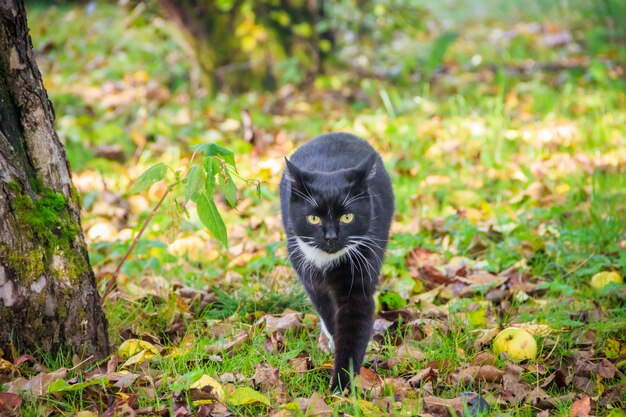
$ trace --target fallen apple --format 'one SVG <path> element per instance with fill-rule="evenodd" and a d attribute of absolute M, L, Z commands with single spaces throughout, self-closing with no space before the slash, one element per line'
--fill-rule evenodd
<path fill-rule="evenodd" d="M 612 271 L 605 271 L 594 274 L 591 280 L 591 286 L 596 289 L 601 289 L 611 283 L 616 283 L 620 284 L 623 283 L 623 280 L 619 273 Z"/>
<path fill-rule="evenodd" d="M 528 359 L 535 359 L 537 355 L 537 344 L 535 338 L 525 330 L 518 328 L 511 327 L 501 331 L 494 340 L 493 345 L 494 354 L 499 355 L 502 353 L 506 353 L 507 357 L 514 361 L 520 361 Z"/>

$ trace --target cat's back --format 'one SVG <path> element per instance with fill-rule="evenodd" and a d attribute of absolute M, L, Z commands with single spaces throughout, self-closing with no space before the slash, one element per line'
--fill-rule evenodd
<path fill-rule="evenodd" d="M 364 140 L 351 134 L 335 132 L 321 135 L 310 141 L 301 147 L 292 155 L 291 160 L 299 167 L 307 171 L 330 172 L 353 167 L 376 151 Z"/>

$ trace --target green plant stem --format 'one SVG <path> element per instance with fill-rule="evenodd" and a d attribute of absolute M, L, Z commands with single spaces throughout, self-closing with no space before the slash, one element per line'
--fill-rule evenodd
<path fill-rule="evenodd" d="M 120 272 L 122 267 L 136 246 L 141 236 L 169 193 L 179 182 L 177 182 L 170 184 L 160 199 L 154 207 L 144 222 L 141 228 L 135 237 L 133 241 L 121 260 L 109 280 L 101 297 L 101 304 L 105 303 L 104 302 L 116 286 L 116 280 Z"/>

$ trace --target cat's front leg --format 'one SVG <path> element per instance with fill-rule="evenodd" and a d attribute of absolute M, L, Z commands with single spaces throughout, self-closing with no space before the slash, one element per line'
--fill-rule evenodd
<path fill-rule="evenodd" d="M 334 334 L 335 350 L 335 360 L 331 388 L 333 392 L 340 392 L 350 384 L 351 372 L 358 375 L 372 331 L 375 306 L 373 296 L 353 293 L 338 300 L 335 318 L 335 330 Z"/>

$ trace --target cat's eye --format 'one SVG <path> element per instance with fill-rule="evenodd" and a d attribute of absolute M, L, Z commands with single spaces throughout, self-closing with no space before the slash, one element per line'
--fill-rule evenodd
<path fill-rule="evenodd" d="M 352 222 L 354 219 L 354 214 L 350 213 L 345 213 L 340 217 L 340 221 L 347 224 Z"/>
<path fill-rule="evenodd" d="M 319 216 L 313 215 L 309 215 L 305 217 L 309 223 L 315 225 L 320 224 L 321 220 Z"/>

